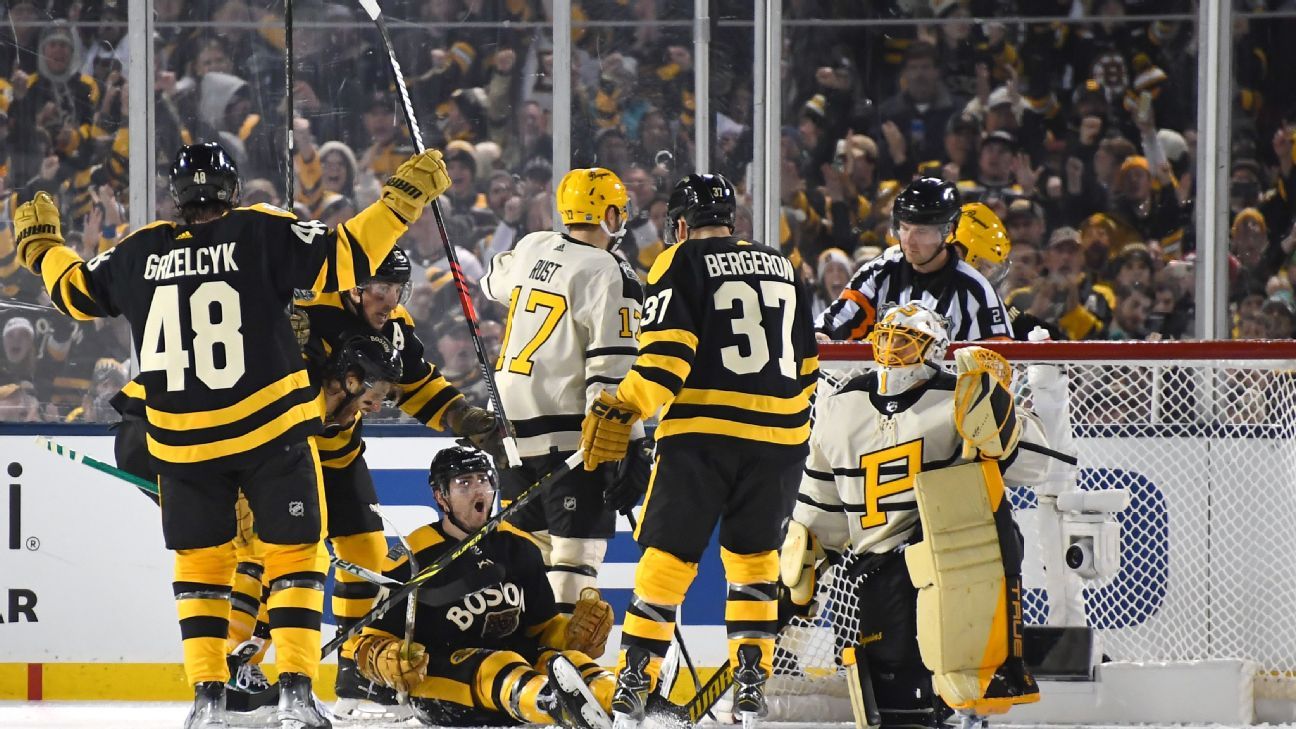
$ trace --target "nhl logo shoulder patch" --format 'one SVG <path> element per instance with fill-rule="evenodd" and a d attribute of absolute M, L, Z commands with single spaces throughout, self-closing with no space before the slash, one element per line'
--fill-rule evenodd
<path fill-rule="evenodd" d="M 563 498 L 563 508 L 567 511 L 574 512 L 577 508 L 577 499 L 573 496 L 568 496 Z"/>

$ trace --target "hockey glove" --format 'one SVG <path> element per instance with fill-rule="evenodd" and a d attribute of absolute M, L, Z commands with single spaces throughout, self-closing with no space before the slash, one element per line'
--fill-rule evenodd
<path fill-rule="evenodd" d="M 966 347 L 956 352 L 957 378 L 954 400 L 954 418 L 956 429 L 964 439 L 963 457 L 971 459 L 979 452 L 982 457 L 999 460 L 1012 453 L 1020 436 L 1020 429 L 1011 392 L 1007 389 L 1011 382 L 1011 366 L 1002 356 L 980 347 Z"/>
<path fill-rule="evenodd" d="M 40 260 L 51 249 L 64 244 L 58 207 L 53 198 L 47 192 L 38 192 L 33 199 L 17 207 L 13 214 L 13 219 L 17 257 L 23 267 L 35 274 L 40 275 Z"/>
<path fill-rule="evenodd" d="M 414 223 L 420 216 L 424 208 L 434 199 L 451 187 L 451 181 L 441 154 L 438 150 L 427 150 L 411 157 L 399 166 L 393 175 L 387 179 L 382 188 L 381 199 L 395 214 L 408 224 Z"/>
<path fill-rule="evenodd" d="M 383 685 L 402 693 L 408 693 L 425 678 L 429 657 L 421 643 L 411 643 L 408 654 L 404 651 L 401 640 L 381 635 L 367 634 L 361 636 L 355 647 L 354 658 L 359 671 L 369 680 Z"/>
<path fill-rule="evenodd" d="M 581 446 L 584 452 L 584 469 L 592 472 L 603 462 L 622 460 L 626 455 L 632 426 L 641 417 L 627 405 L 606 391 L 601 391 L 592 404 L 582 423 Z"/>
<path fill-rule="evenodd" d="M 606 506 L 611 510 L 623 513 L 630 511 L 639 501 L 646 491 L 651 477 L 654 445 L 652 438 L 643 438 L 631 444 L 629 450 L 605 488 L 603 496 Z"/>
<path fill-rule="evenodd" d="M 496 466 L 501 468 L 509 465 L 506 456 L 499 427 L 494 414 L 482 408 L 468 405 L 463 399 L 457 399 L 446 411 L 445 422 L 454 434 L 461 437 L 457 442 L 461 445 L 474 447 L 484 451 L 491 457 Z"/>
<path fill-rule="evenodd" d="M 596 659 L 604 653 L 607 639 L 614 622 L 614 616 L 611 606 L 603 600 L 597 588 L 587 587 L 582 589 L 566 629 L 566 649 L 579 651 L 592 658 Z"/>

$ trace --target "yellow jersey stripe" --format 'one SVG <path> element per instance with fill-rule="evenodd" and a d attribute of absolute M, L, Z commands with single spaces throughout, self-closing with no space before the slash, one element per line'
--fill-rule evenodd
<path fill-rule="evenodd" d="M 188 413 L 171 413 L 147 407 L 146 413 L 149 423 L 155 427 L 167 430 L 191 430 L 229 425 L 252 415 L 299 389 L 310 387 L 309 377 L 304 369 L 292 373 L 264 387 L 255 393 L 232 405 L 211 411 Z M 317 403 L 312 400 L 311 407 L 316 409 L 315 416 L 319 416 Z"/>
<path fill-rule="evenodd" d="M 697 434 L 719 435 L 779 445 L 802 445 L 808 440 L 810 429 L 808 419 L 804 426 L 789 428 L 751 425 L 719 418 L 701 417 L 670 419 L 664 417 L 656 429 L 658 441 L 665 437 L 690 433 Z"/>
<path fill-rule="evenodd" d="M 449 701 L 469 708 L 474 705 L 470 685 L 451 679 L 432 676 L 426 676 L 414 689 L 411 694 L 416 697 Z"/>
<path fill-rule="evenodd" d="M 686 380 L 692 368 L 692 363 L 675 356 L 662 354 L 648 353 L 641 353 L 635 361 L 635 367 L 661 369 L 674 375 L 682 381 Z"/>
<path fill-rule="evenodd" d="M 730 407 L 776 415 L 788 415 L 797 413 L 806 409 L 817 384 L 813 383 L 796 396 L 785 398 L 722 390 L 684 388 L 676 397 L 671 405 L 709 405 Z"/>
<path fill-rule="evenodd" d="M 649 345 L 658 342 L 666 342 L 682 344 L 695 351 L 698 344 L 698 335 L 683 329 L 669 329 L 667 330 L 640 332 L 638 339 L 638 344 L 641 350 Z"/>
<path fill-rule="evenodd" d="M 300 423 L 319 418 L 319 411 L 314 401 L 294 406 L 279 416 L 244 435 L 199 445 L 183 446 L 173 446 L 157 442 L 151 434 L 146 437 L 150 455 L 169 463 L 196 463 L 245 452 L 270 442 Z M 201 418 L 206 413 L 197 413 L 187 417 L 194 419 Z M 150 413 L 150 424 L 154 424 Z"/>
<path fill-rule="evenodd" d="M 810 357 L 802 361 L 800 372 L 802 376 L 811 374 L 819 369 L 819 358 L 816 356 Z"/>
<path fill-rule="evenodd" d="M 651 417 L 661 406 L 672 398 L 674 394 L 671 390 L 656 382 L 650 381 L 632 369 L 626 376 L 618 387 L 616 397 L 629 405 L 645 419 Z"/>

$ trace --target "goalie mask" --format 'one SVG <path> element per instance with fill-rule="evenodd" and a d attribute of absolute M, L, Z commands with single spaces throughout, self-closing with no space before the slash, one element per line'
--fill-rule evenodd
<path fill-rule="evenodd" d="M 938 372 L 949 345 L 949 324 L 946 318 L 919 304 L 910 303 L 888 308 L 869 336 L 873 349 L 873 357 L 878 366 L 878 394 L 885 396 L 897 396 L 928 380 Z"/>

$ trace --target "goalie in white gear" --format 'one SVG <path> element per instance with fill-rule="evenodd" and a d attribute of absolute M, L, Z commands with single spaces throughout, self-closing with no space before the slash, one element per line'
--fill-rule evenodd
<path fill-rule="evenodd" d="M 495 256 L 481 285 L 487 296 L 510 307 L 495 373 L 502 403 L 515 429 L 522 462 L 501 472 L 501 499 L 505 504 L 572 454 L 580 444 L 582 418 L 596 394 L 604 388 L 615 389 L 635 361 L 643 289 L 633 269 L 610 251 L 625 231 L 628 197 L 620 178 L 605 168 L 574 169 L 560 181 L 556 205 L 569 233 L 538 232 L 525 236 L 513 250 Z M 620 469 L 611 463 L 592 473 L 576 468 L 510 520 L 517 527 L 534 534 L 543 546 L 550 580 L 560 612 L 569 615 L 583 588 L 595 586 L 608 541 L 615 533 L 615 511 L 629 511 L 646 490 L 651 463 L 651 444 L 644 439 L 642 426 L 637 426 L 636 439 Z"/>
<path fill-rule="evenodd" d="M 982 715 L 1038 699 L 1038 689 L 1021 661 L 1021 539 L 1003 491 L 1003 481 L 1032 484 L 1047 470 L 1051 455 L 1034 415 L 1014 406 L 1008 388 L 1012 369 L 997 355 L 975 347 L 960 365 L 965 383 L 940 368 L 949 343 L 946 319 L 914 302 L 886 311 L 871 337 L 877 369 L 851 379 L 841 389 L 818 400 L 807 462 L 783 557 L 783 575 L 793 601 L 804 611 L 811 609 L 816 549 L 833 563 L 844 558 L 846 576 L 857 578 L 860 630 L 842 656 L 844 665 L 873 689 L 872 708 L 853 701 L 860 720 L 866 708 L 885 728 L 938 726 L 932 671 L 937 675 L 936 690 L 952 707 Z M 971 526 L 981 534 L 980 553 L 972 556 L 985 571 L 969 576 L 966 568 L 933 580 L 917 557 L 936 554 L 935 563 L 943 567 L 952 542 L 944 536 L 950 512 L 972 512 Z M 977 623 L 969 622 L 971 611 L 941 585 L 958 581 L 962 585 L 980 578 L 989 609 Z M 935 512 L 920 514 L 918 501 L 927 481 L 955 475 L 954 499 L 924 495 L 939 502 Z M 953 687 L 939 680 L 943 672 L 962 677 L 971 662 L 980 681 Z M 979 501 L 990 505 L 979 512 L 973 507 Z"/>

